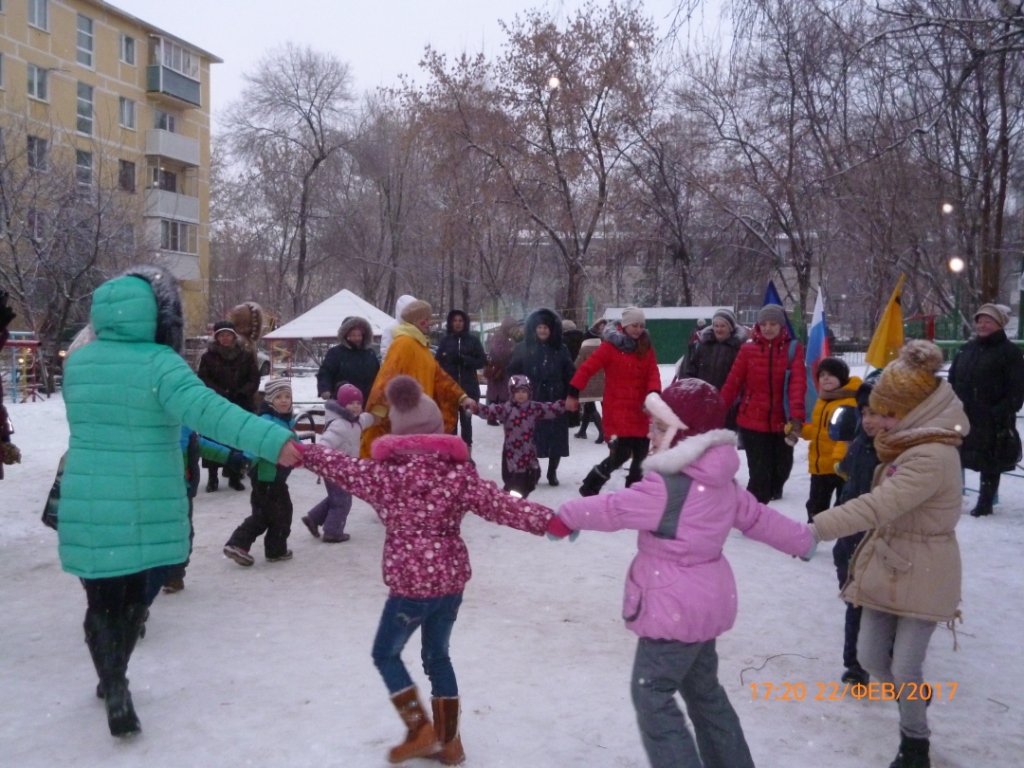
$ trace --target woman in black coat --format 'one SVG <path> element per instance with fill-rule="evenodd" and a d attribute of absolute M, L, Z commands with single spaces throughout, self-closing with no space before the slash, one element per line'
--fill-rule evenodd
<path fill-rule="evenodd" d="M 746 329 L 737 323 L 734 315 L 729 309 L 719 309 L 714 314 L 711 325 L 700 332 L 698 341 L 677 372 L 677 378 L 698 378 L 721 390 L 742 345 L 747 339 Z"/>
<path fill-rule="evenodd" d="M 1024 405 L 1024 355 L 1006 336 L 1004 328 L 1009 319 L 1006 311 L 998 305 L 984 304 L 974 315 L 976 334 L 959 351 L 949 371 L 948 380 L 963 404 L 970 423 L 970 430 L 961 447 L 962 467 L 980 472 L 981 480 L 978 504 L 969 514 L 976 517 L 992 514 L 993 503 L 998 490 L 1001 472 L 1012 470 L 1016 465 L 1019 442 L 1015 427 L 1017 411 Z"/>
<path fill-rule="evenodd" d="M 370 392 L 380 367 L 379 360 L 371 347 L 373 339 L 372 329 L 368 321 L 362 317 L 354 316 L 345 319 L 338 331 L 339 344 L 328 350 L 317 373 L 317 386 L 321 399 L 328 400 L 335 398 L 338 390 L 343 383 L 349 383 L 358 388 L 362 394 L 364 404 L 368 401 Z"/>
<path fill-rule="evenodd" d="M 487 356 L 478 336 L 470 332 L 470 318 L 462 309 L 453 309 L 448 313 L 446 325 L 446 334 L 438 344 L 435 358 L 443 370 L 456 381 L 469 398 L 479 401 L 481 395 L 478 375 L 478 371 L 487 365 Z M 468 447 L 472 447 L 472 411 L 460 409 L 459 416 L 459 428 L 463 440 Z"/>
<path fill-rule="evenodd" d="M 574 363 L 562 341 L 562 324 L 560 316 L 553 310 L 542 308 L 533 312 L 526 320 L 524 340 L 516 346 L 507 370 L 508 375 L 527 375 L 533 387 L 533 400 L 540 402 L 555 402 L 564 399 L 568 393 L 568 386 L 575 372 Z M 558 486 L 557 470 L 561 457 L 569 455 L 568 428 L 567 413 L 552 419 L 544 419 L 537 422 L 534 438 L 539 458 L 549 458 L 547 480 L 551 486 Z"/>

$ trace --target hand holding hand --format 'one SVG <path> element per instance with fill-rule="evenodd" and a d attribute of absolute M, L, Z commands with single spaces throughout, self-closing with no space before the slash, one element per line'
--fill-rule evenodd
<path fill-rule="evenodd" d="M 237 450 L 232 450 L 229 454 L 225 467 L 230 472 L 234 474 L 241 475 L 247 474 L 250 467 L 251 458 L 241 451 Z"/>
<path fill-rule="evenodd" d="M 574 541 L 579 535 L 579 531 L 575 531 L 569 528 L 560 518 L 556 513 L 549 521 L 547 528 L 547 537 L 553 540 L 559 540 L 568 537 L 570 541 Z"/>
<path fill-rule="evenodd" d="M 462 408 L 469 411 L 473 413 L 478 413 L 479 409 L 479 405 L 476 401 L 471 398 L 467 397 L 459 404 Z"/>
<path fill-rule="evenodd" d="M 810 549 L 806 553 L 799 558 L 805 562 L 809 562 L 815 555 L 818 543 L 816 537 L 812 542 Z"/>
<path fill-rule="evenodd" d="M 278 457 L 277 464 L 283 466 L 292 468 L 302 465 L 303 449 L 297 441 L 289 440 L 282 448 Z"/>
<path fill-rule="evenodd" d="M 784 429 L 785 441 L 788 445 L 793 446 L 797 444 L 801 436 L 803 425 L 801 421 L 796 419 L 791 419 L 786 425 Z"/>
<path fill-rule="evenodd" d="M 578 411 L 579 405 L 578 398 L 571 396 L 567 396 L 565 399 L 565 407 L 567 411 L 574 412 Z"/>

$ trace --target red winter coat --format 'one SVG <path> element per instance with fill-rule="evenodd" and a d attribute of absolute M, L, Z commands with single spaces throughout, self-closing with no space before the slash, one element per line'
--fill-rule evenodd
<path fill-rule="evenodd" d="M 554 513 L 544 506 L 504 493 L 492 482 L 479 477 L 461 438 L 448 435 L 385 435 L 372 444 L 373 459 L 357 459 L 317 444 L 304 451 L 303 466 L 373 505 L 386 530 L 382 566 L 384 581 L 393 597 L 433 598 L 462 592 L 471 575 L 468 551 L 461 535 L 461 520 L 470 511 L 489 521 L 541 536 Z"/>
<path fill-rule="evenodd" d="M 590 378 L 600 370 L 605 372 L 605 384 L 602 409 L 604 434 L 609 437 L 647 437 L 649 430 L 649 419 L 643 410 L 644 400 L 649 392 L 661 392 L 661 381 L 653 346 L 641 357 L 634 352 L 625 350 L 630 345 L 625 334 L 620 331 L 606 331 L 605 339 L 577 370 L 570 383 L 570 393 L 578 397 Z"/>
<path fill-rule="evenodd" d="M 724 401 L 730 405 L 740 398 L 737 420 L 738 427 L 760 432 L 783 432 L 787 421 L 784 405 L 785 377 L 789 355 L 790 337 L 787 328 L 783 327 L 779 335 L 770 341 L 764 338 L 759 327 L 754 325 L 751 340 L 742 344 L 721 392 Z M 803 345 L 796 343 L 792 363 L 788 365 L 790 372 L 788 397 L 789 403 L 789 419 L 803 422 L 805 418 L 806 374 Z"/>

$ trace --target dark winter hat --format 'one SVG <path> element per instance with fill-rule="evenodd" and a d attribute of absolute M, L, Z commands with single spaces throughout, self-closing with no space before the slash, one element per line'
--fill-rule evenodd
<path fill-rule="evenodd" d="M 860 385 L 856 392 L 855 396 L 858 409 L 862 409 L 870 406 L 870 396 L 874 386 L 874 381 L 869 381 Z"/>
<path fill-rule="evenodd" d="M 394 377 L 386 386 L 385 393 L 389 406 L 389 416 L 392 434 L 404 435 L 415 434 L 440 434 L 444 432 L 443 419 L 440 410 L 435 402 L 424 394 L 420 384 L 410 376 L 400 375 Z"/>
<path fill-rule="evenodd" d="M 721 318 L 727 322 L 732 330 L 735 330 L 737 325 L 737 321 L 734 313 L 729 308 L 721 308 L 716 310 L 712 318 L 712 322 L 717 318 Z"/>
<path fill-rule="evenodd" d="M 283 393 L 292 394 L 291 381 L 289 377 L 277 377 L 268 379 L 264 385 L 264 393 L 267 401 L 272 402 L 276 396 Z"/>
<path fill-rule="evenodd" d="M 687 378 L 673 383 L 660 394 L 650 393 L 645 400 L 645 407 L 650 414 L 669 427 L 658 450 L 663 450 L 688 437 L 718 429 L 724 428 L 728 410 L 717 389 L 708 383 L 696 378 Z"/>
<path fill-rule="evenodd" d="M 221 320 L 214 324 L 213 329 L 214 338 L 219 333 L 223 331 L 228 331 L 237 339 L 237 335 L 233 323 L 227 320 Z"/>
<path fill-rule="evenodd" d="M 784 308 L 777 304 L 766 304 L 760 310 L 758 314 L 757 322 L 772 322 L 784 326 L 786 325 L 786 316 Z"/>
<path fill-rule="evenodd" d="M 510 378 L 508 386 L 509 392 L 512 393 L 520 389 L 526 389 L 532 397 L 532 384 L 527 376 L 519 374 L 520 375 L 514 375 Z"/>
<path fill-rule="evenodd" d="M 820 361 L 817 368 L 818 377 L 823 372 L 829 373 L 839 380 L 841 387 L 845 387 L 849 382 L 850 374 L 849 368 L 846 362 L 838 358 L 828 357 Z"/>
<path fill-rule="evenodd" d="M 428 302 L 421 300 L 414 300 L 407 305 L 401 312 L 401 319 L 406 322 L 414 325 L 424 320 L 429 320 L 433 312 L 432 307 Z"/>
<path fill-rule="evenodd" d="M 363 399 L 362 392 L 355 386 L 349 383 L 345 383 L 340 386 L 336 395 L 336 400 L 339 406 L 344 407 L 353 402 L 363 403 Z"/>

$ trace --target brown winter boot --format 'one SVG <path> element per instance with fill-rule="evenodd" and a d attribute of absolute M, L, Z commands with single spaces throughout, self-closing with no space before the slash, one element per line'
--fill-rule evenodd
<path fill-rule="evenodd" d="M 393 695 L 391 699 L 408 730 L 405 742 L 389 750 L 389 762 L 398 763 L 414 758 L 431 756 L 441 748 L 435 736 L 433 727 L 421 705 L 416 687 L 412 686 Z"/>
<path fill-rule="evenodd" d="M 432 698 L 432 709 L 434 720 L 434 731 L 437 739 L 441 745 L 441 750 L 430 757 L 446 765 L 461 765 L 465 760 L 465 755 L 459 733 L 460 698 L 456 697 Z"/>

